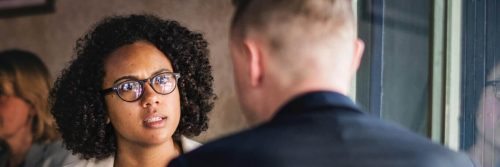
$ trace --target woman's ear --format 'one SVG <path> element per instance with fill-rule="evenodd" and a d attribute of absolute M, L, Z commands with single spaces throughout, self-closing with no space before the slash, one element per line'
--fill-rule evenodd
<path fill-rule="evenodd" d="M 28 112 L 28 116 L 27 121 L 26 123 L 28 124 L 32 124 L 35 122 L 33 122 L 35 118 L 36 116 L 37 118 L 37 113 L 35 107 L 34 109 L 33 105 L 30 105 L 30 108 Z"/>
<path fill-rule="evenodd" d="M 37 114 L 36 110 L 33 105 L 30 104 L 30 108 L 29 113 L 28 112 L 29 117 L 35 117 Z"/>

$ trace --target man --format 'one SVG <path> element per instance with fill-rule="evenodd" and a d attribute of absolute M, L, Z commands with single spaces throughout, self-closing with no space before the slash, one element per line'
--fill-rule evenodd
<path fill-rule="evenodd" d="M 359 65 L 364 46 L 363 42 L 357 38 L 355 21 L 350 0 L 253 0 L 239 3 L 231 25 L 230 46 L 239 99 L 248 119 L 255 127 L 208 144 L 173 161 L 169 166 L 260 167 L 306 167 L 339 166 L 359 167 L 363 166 L 406 167 L 461 167 L 472 166 L 470 160 L 463 155 L 451 151 L 411 132 L 365 114 L 346 96 L 352 79 Z"/>

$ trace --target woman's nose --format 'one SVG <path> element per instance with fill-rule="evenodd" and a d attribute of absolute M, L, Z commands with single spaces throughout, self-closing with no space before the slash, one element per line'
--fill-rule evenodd
<path fill-rule="evenodd" d="M 141 106 L 145 108 L 148 107 L 155 105 L 157 105 L 160 103 L 158 95 L 159 96 L 161 94 L 156 93 L 151 86 L 151 85 L 146 82 L 144 85 L 144 92 L 143 96 L 141 100 Z"/>

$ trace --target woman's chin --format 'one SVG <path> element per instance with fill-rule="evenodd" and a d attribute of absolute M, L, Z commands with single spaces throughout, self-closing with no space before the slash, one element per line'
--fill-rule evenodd
<path fill-rule="evenodd" d="M 143 136 L 147 138 L 143 138 L 144 143 L 147 143 L 151 145 L 155 145 L 164 144 L 166 142 L 170 142 L 168 141 L 172 140 L 172 135 L 169 135 L 169 133 L 159 133 L 155 134 L 146 134 Z"/>

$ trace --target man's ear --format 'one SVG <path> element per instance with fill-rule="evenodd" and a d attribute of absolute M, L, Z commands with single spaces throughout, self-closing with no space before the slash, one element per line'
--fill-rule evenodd
<path fill-rule="evenodd" d="M 251 86 L 256 87 L 260 85 L 262 81 L 264 70 L 263 58 L 263 54 L 261 44 L 254 40 L 245 40 L 244 43 L 244 47 L 246 54 L 246 59 L 248 63 L 248 69 L 250 76 L 250 78 Z"/>
<path fill-rule="evenodd" d="M 360 65 L 363 53 L 364 53 L 365 45 L 363 41 L 362 40 L 358 38 L 357 40 L 356 38 L 354 45 L 355 45 L 354 50 L 353 60 L 351 68 L 352 73 L 356 73 Z"/>

